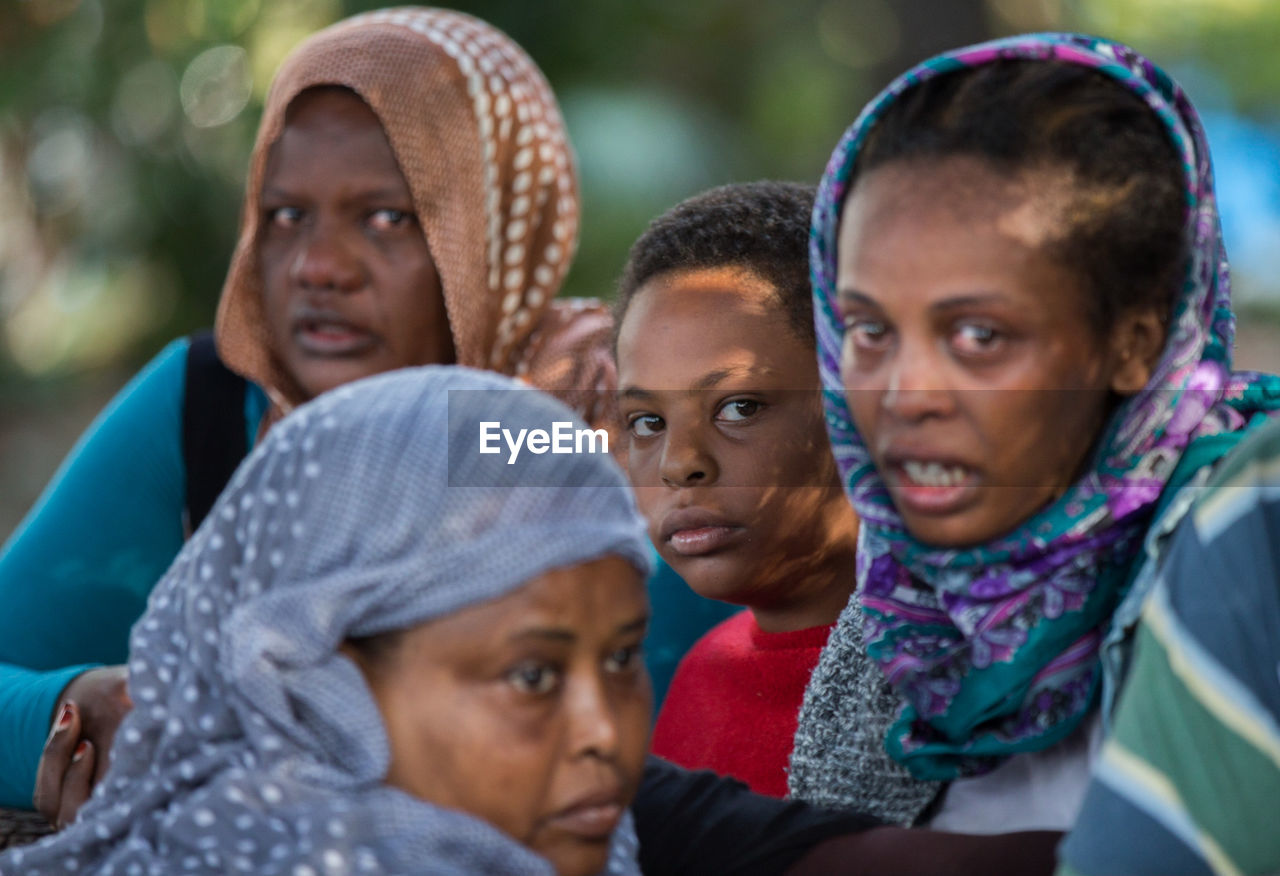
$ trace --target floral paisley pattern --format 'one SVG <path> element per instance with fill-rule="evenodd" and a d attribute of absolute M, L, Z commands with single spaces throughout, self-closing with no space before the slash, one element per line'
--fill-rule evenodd
<path fill-rule="evenodd" d="M 1047 748 L 1070 733 L 1094 704 L 1100 675 L 1098 649 L 1112 614 L 1132 577 L 1145 535 L 1166 487 L 1183 483 L 1191 473 L 1183 461 L 1215 462 L 1234 441 L 1218 441 L 1212 454 L 1188 452 L 1209 436 L 1239 435 L 1280 405 L 1280 379 L 1230 370 L 1234 322 L 1208 149 L 1197 114 L 1178 85 L 1151 62 L 1124 45 L 1075 34 L 1038 34 L 999 40 L 944 53 L 905 73 L 869 104 L 839 142 L 826 169 L 815 206 L 811 251 L 819 361 L 829 435 L 850 498 L 863 521 L 858 573 L 865 649 L 906 702 L 885 740 L 888 752 L 920 778 L 947 779 L 989 771 L 1007 754 Z M 1190 260 L 1165 347 L 1148 387 L 1122 404 L 1108 423 L 1089 471 L 1061 497 L 1008 535 L 979 547 L 944 551 L 918 542 L 907 532 L 850 418 L 838 369 L 844 330 L 835 309 L 838 224 L 856 156 L 869 130 L 902 93 L 931 77 L 1004 59 L 1055 60 L 1088 66 L 1112 77 L 1143 99 L 1165 124 L 1186 168 Z"/>

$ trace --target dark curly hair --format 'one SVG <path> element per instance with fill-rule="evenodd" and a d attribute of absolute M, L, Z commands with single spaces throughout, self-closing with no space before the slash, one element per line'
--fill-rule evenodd
<path fill-rule="evenodd" d="M 1053 247 L 1053 256 L 1080 277 L 1091 294 L 1088 306 L 1092 323 L 1104 332 L 1116 315 L 1149 306 L 1168 319 L 1190 254 L 1185 232 L 1187 185 L 1180 156 L 1164 124 L 1141 98 L 1104 73 L 1068 62 L 1008 59 L 935 77 L 908 90 L 871 129 L 853 168 L 854 179 L 892 161 L 968 156 L 983 160 L 1010 177 L 1027 170 L 1067 171 L 1072 197 L 1066 208 L 1066 233 Z"/>
<path fill-rule="evenodd" d="M 790 325 L 800 339 L 814 343 L 813 304 L 809 277 L 808 238 L 816 187 L 796 183 L 765 181 L 721 186 L 685 200 L 654 220 L 632 247 L 619 284 L 615 312 L 615 326 L 620 326 L 637 289 L 656 276 L 672 271 L 735 266 L 749 270 L 773 286 Z"/>

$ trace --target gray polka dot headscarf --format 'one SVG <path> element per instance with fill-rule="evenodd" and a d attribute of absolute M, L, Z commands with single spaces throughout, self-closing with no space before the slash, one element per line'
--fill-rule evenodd
<path fill-rule="evenodd" d="M 577 420 L 560 402 L 498 376 L 456 366 L 401 370 L 347 385 L 306 404 L 278 424 L 238 470 L 206 520 L 156 588 L 130 640 L 129 687 L 135 706 L 117 732 L 110 770 L 71 826 L 41 843 L 0 856 L 0 872 L 31 874 L 86 872 L 108 874 L 243 873 L 301 876 L 371 873 L 550 873 L 548 863 L 477 818 L 436 807 L 383 784 L 391 752 L 379 710 L 357 667 L 337 651 L 346 638 L 405 628 L 508 593 L 546 571 L 618 554 L 647 573 L 645 531 L 620 470 L 607 454 L 566 454 L 480 455 L 479 422 L 525 425 Z M 609 872 L 635 872 L 635 835 L 628 819 L 616 835 Z"/>

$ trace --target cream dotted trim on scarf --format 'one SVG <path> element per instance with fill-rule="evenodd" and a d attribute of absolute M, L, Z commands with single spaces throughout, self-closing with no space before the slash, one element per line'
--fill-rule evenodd
<path fill-rule="evenodd" d="M 565 273 L 576 248 L 577 210 L 569 168 L 570 149 L 555 99 L 539 70 L 508 37 L 478 19 L 444 10 L 398 10 L 375 11 L 348 19 L 347 27 L 385 23 L 409 28 L 446 52 L 467 80 L 483 152 L 488 276 L 488 288 L 495 298 L 501 294 L 501 316 L 488 367 L 502 371 L 512 357 L 516 333 L 529 327 L 532 309 L 541 309 Z M 553 193 L 558 199 L 552 238 L 531 271 L 533 283 L 527 283 L 524 263 L 529 240 L 536 234 L 538 212 Z M 496 160 L 498 143 L 510 143 L 514 119 L 519 125 L 512 164 L 515 174 L 509 187 L 512 201 L 505 226 L 501 209 L 502 193 Z M 534 178 L 535 153 L 541 164 Z"/>

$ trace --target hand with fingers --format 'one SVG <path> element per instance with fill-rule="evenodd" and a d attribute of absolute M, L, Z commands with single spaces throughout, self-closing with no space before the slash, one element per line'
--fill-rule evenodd
<path fill-rule="evenodd" d="M 38 765 L 33 802 L 34 807 L 59 829 L 70 823 L 96 783 L 107 771 L 110 747 L 117 728 L 132 706 L 127 690 L 127 667 L 109 666 L 89 670 L 73 679 L 63 692 L 55 709 L 53 725 Z"/>

